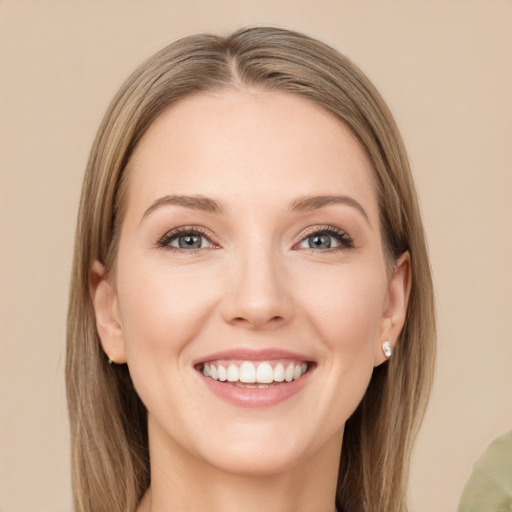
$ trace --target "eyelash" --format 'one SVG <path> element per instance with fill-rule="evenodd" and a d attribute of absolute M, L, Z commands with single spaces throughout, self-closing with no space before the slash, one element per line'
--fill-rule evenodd
<path fill-rule="evenodd" d="M 325 225 L 327 226 L 316 226 L 302 234 L 301 239 L 293 245 L 294 249 L 308 238 L 314 235 L 328 235 L 336 239 L 341 244 L 337 247 L 326 249 L 316 249 L 310 248 L 304 250 L 308 250 L 312 253 L 333 252 L 354 248 L 354 241 L 346 232 L 333 226 Z M 181 235 L 198 235 L 207 239 L 214 248 L 219 248 L 211 239 L 211 236 L 207 230 L 197 226 L 183 226 L 166 233 L 157 243 L 158 248 L 165 249 L 175 252 L 195 253 L 208 247 L 203 247 L 195 249 L 183 249 L 171 246 L 170 243 Z"/>
<path fill-rule="evenodd" d="M 211 237 L 209 233 L 204 229 L 200 227 L 194 226 L 183 226 L 166 233 L 158 242 L 157 244 L 159 248 L 166 249 L 176 252 L 181 252 L 194 253 L 200 250 L 205 249 L 204 247 L 196 249 L 182 249 L 175 247 L 169 245 L 175 239 L 181 235 L 197 235 L 201 236 L 205 238 L 214 246 L 216 245 L 211 241 Z"/>
<path fill-rule="evenodd" d="M 315 226 L 301 235 L 300 241 L 293 246 L 295 247 L 307 239 L 314 235 L 328 235 L 336 239 L 341 244 L 337 247 L 321 250 L 310 248 L 306 249 L 313 253 L 326 252 L 332 253 L 349 249 L 354 248 L 354 242 L 347 232 L 344 231 L 333 226 L 326 225 L 324 226 Z"/>

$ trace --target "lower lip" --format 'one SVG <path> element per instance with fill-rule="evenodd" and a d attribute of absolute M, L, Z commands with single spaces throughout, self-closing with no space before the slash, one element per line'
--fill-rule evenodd
<path fill-rule="evenodd" d="M 240 407 L 253 408 L 274 406 L 286 400 L 302 390 L 309 379 L 311 369 L 301 377 L 291 382 L 274 385 L 267 388 L 250 388 L 240 387 L 230 383 L 217 381 L 199 374 L 207 387 L 216 395 L 223 400 Z"/>

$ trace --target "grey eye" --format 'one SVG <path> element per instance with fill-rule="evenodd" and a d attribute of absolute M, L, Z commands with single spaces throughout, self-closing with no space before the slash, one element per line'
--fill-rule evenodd
<path fill-rule="evenodd" d="M 331 236 L 324 234 L 319 235 L 314 235 L 307 238 L 309 247 L 312 248 L 328 249 L 331 248 Z"/>
<path fill-rule="evenodd" d="M 198 234 L 189 233 L 175 237 L 169 244 L 169 245 L 173 247 L 177 247 L 181 249 L 200 249 L 203 245 L 203 241 L 204 237 Z"/>
<path fill-rule="evenodd" d="M 325 233 L 315 233 L 305 238 L 300 244 L 300 248 L 313 249 L 317 249 L 322 250 L 334 248 L 340 246 L 340 242 L 336 238 L 336 236 Z"/>

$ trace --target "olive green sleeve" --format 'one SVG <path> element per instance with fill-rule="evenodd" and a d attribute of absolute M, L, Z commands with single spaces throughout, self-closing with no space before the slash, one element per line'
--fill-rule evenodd
<path fill-rule="evenodd" d="M 489 447 L 474 465 L 472 473 L 464 489 L 457 512 L 512 512 L 512 431 L 494 440 Z"/>

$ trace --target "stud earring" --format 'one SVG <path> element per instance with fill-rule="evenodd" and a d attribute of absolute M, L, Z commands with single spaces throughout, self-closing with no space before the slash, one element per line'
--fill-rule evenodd
<path fill-rule="evenodd" d="M 382 345 L 382 350 L 386 358 L 388 359 L 391 357 L 392 353 L 392 350 L 389 341 L 385 341 Z"/>
<path fill-rule="evenodd" d="M 108 357 L 108 361 L 109 365 L 115 364 L 115 360 L 113 360 L 109 355 Z"/>

